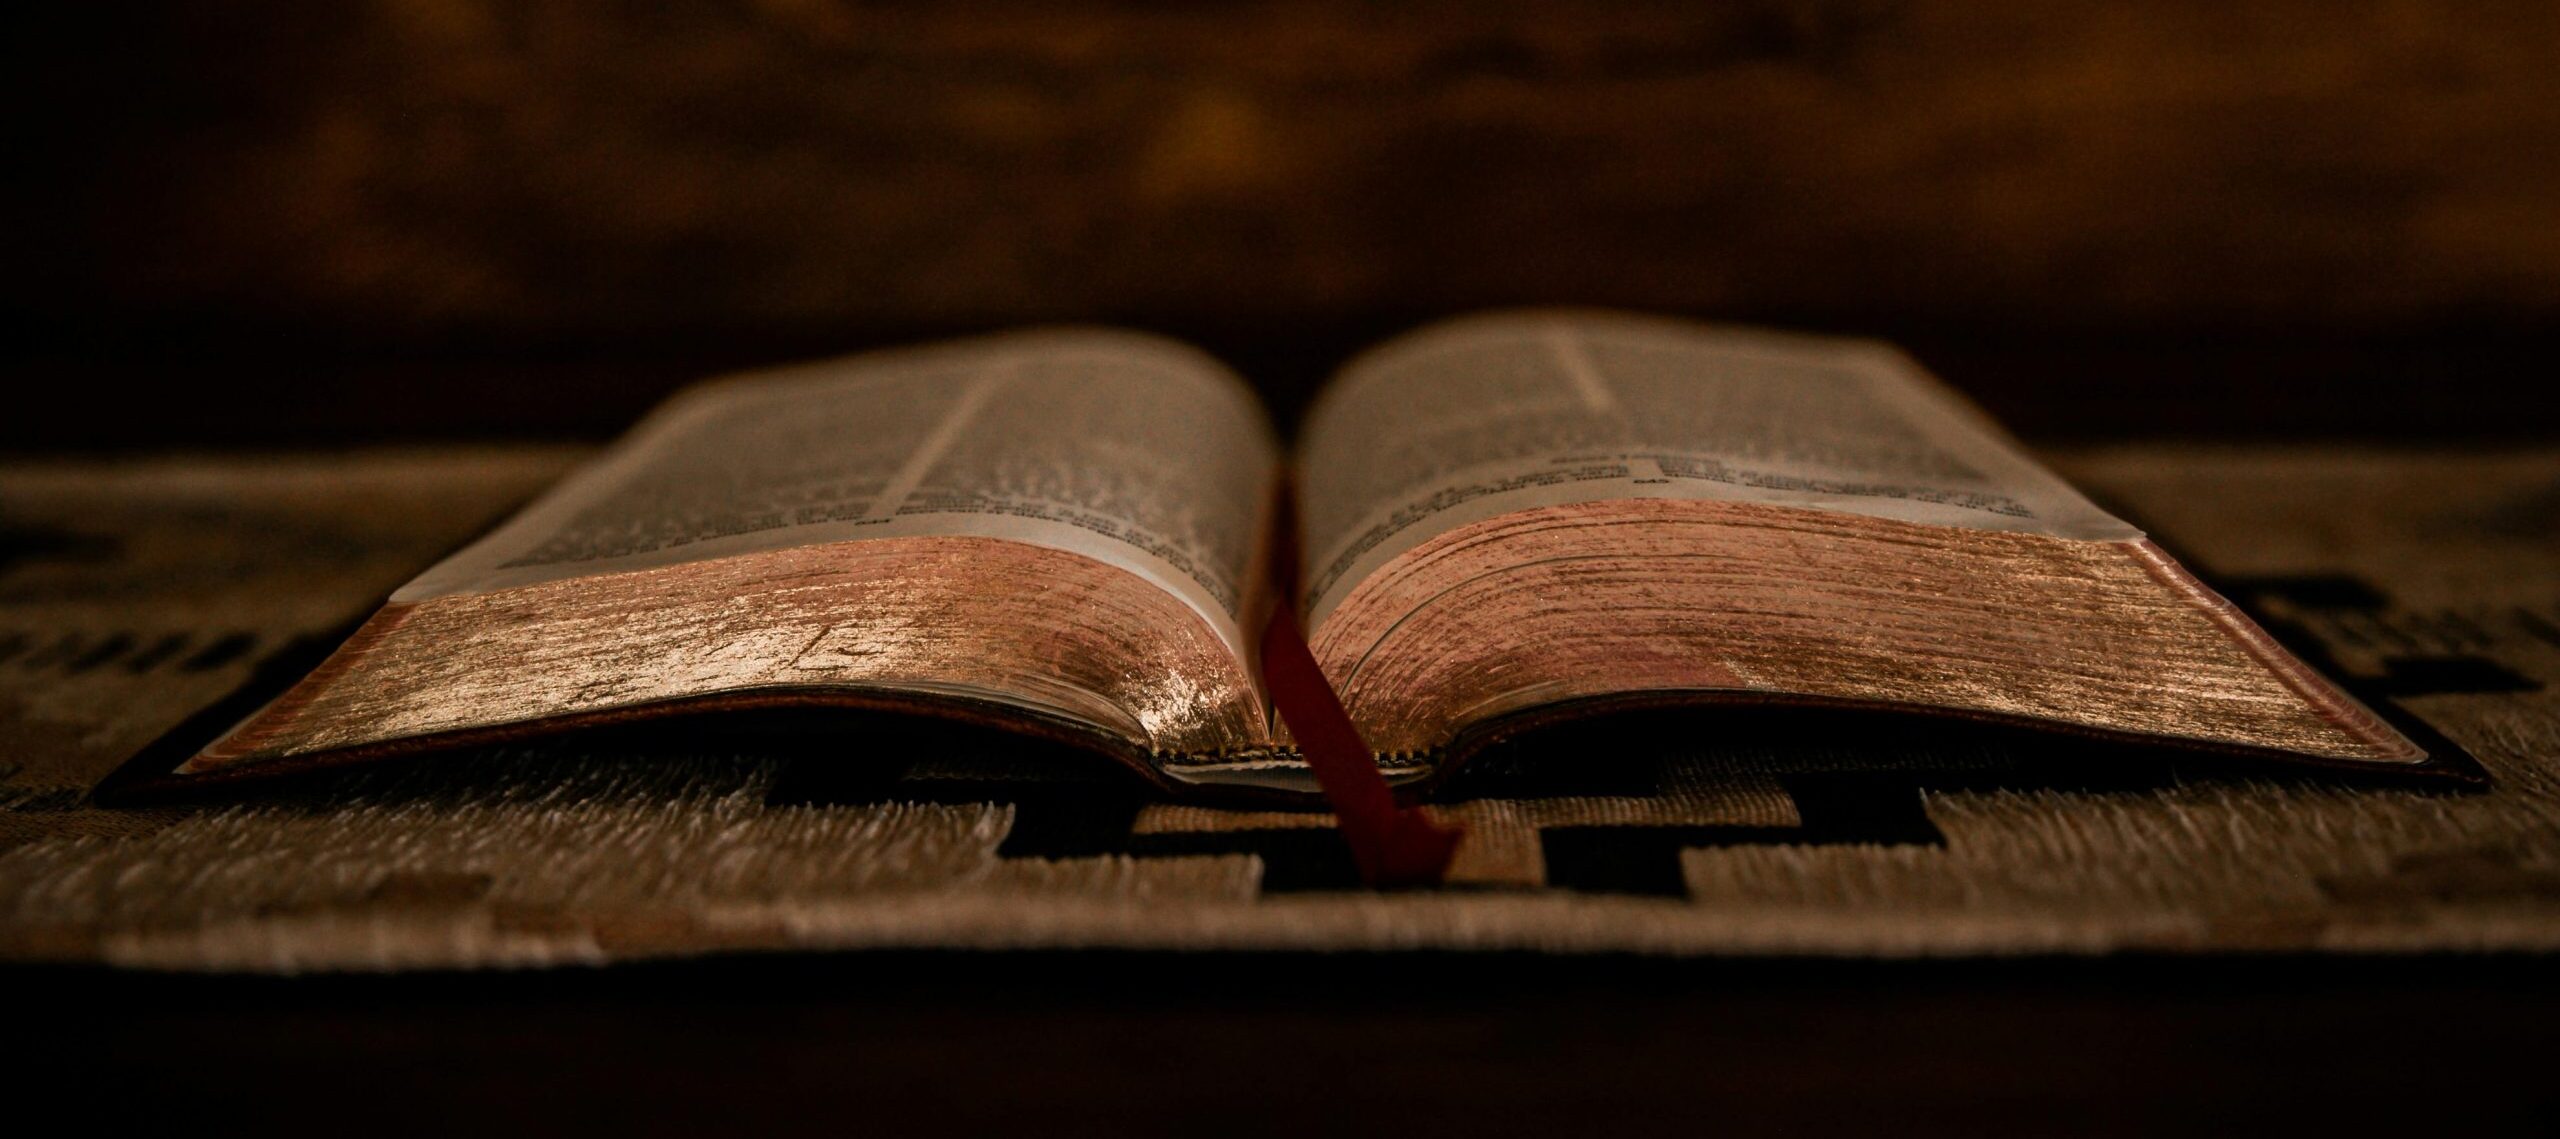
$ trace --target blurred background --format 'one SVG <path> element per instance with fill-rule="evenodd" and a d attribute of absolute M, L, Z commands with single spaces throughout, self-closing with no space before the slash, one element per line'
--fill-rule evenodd
<path fill-rule="evenodd" d="M 21 317 L 7 365 L 21 413 L 0 417 L 0 448 L 343 444 L 428 437 L 608 437 L 681 382 L 722 369 L 1035 321 L 1109 321 L 1187 336 L 1236 363 L 1287 417 L 1347 351 L 1421 320 L 1487 306 L 1571 301 L 1895 337 L 2033 439 L 2158 435 L 2496 440 L 2560 432 L 2560 401 L 2542 394 L 2560 326 L 2560 10 L 2546 3 L 1842 0 L 1121 4 L 1050 0 L 891 4 L 312 0 L 308 2 L 75 4 L 11 37 L 17 116 L 6 304 Z"/>

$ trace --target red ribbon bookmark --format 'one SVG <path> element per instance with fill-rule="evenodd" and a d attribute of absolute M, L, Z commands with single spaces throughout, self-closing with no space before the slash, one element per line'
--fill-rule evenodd
<path fill-rule="evenodd" d="M 1279 552 L 1276 597 L 1259 650 L 1264 679 L 1274 704 L 1315 775 L 1349 845 L 1363 881 L 1374 888 L 1439 885 L 1452 860 L 1461 832 L 1438 824 L 1417 808 L 1400 805 L 1334 688 L 1319 667 L 1298 622 L 1295 606 L 1295 554 L 1285 536 Z M 1281 516 L 1284 536 L 1294 531 L 1293 512 L 1284 507 Z"/>
<path fill-rule="evenodd" d="M 1265 680 L 1275 706 L 1293 734 L 1302 755 L 1313 770 L 1349 844 L 1363 881 L 1374 887 L 1436 885 L 1443 879 L 1461 834 L 1442 826 L 1415 808 L 1399 805 L 1364 741 L 1313 656 L 1290 608 L 1276 606 L 1262 642 L 1261 657 Z"/>

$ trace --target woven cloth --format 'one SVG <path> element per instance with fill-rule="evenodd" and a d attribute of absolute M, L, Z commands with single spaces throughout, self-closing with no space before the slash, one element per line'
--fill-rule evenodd
<path fill-rule="evenodd" d="M 578 455 L 559 449 L 463 449 L 0 466 L 0 957 L 186 969 L 282 970 L 508 966 L 749 950 L 942 946 L 1916 955 L 2224 951 L 2546 950 L 2560 946 L 2560 496 L 2560 453 L 2129 447 L 2051 456 L 2065 473 L 2150 529 L 2315 659 L 2463 746 L 2495 781 L 2473 791 L 2127 754 L 2055 738 L 1867 726 L 1806 715 L 1614 723 L 1522 743 L 1431 808 L 1467 828 L 1448 889 L 1381 893 L 1356 890 L 1347 853 L 1323 814 L 1166 804 L 1072 754 L 887 724 L 768 746 L 719 732 L 648 732 L 449 757 L 242 790 L 215 801 L 119 810 L 94 805 L 89 790 L 139 749 L 360 617 L 390 588 L 554 478 Z"/>

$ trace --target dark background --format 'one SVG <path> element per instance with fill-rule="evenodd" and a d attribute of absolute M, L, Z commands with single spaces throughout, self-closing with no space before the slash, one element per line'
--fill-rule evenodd
<path fill-rule="evenodd" d="M 297 1 L 72 5 L 10 38 L 18 114 L 4 304 L 27 324 L 4 366 L 56 413 L 0 418 L 0 447 L 336 442 L 463 435 L 609 436 L 674 385 L 716 369 L 1039 320 L 1124 322 L 1193 338 L 1245 368 L 1286 416 L 1346 351 L 1430 316 L 1512 303 L 1585 302 L 1897 337 L 2033 439 L 2157 434 L 2515 438 L 2560 430 L 2560 401 L 2535 398 L 2560 331 L 2560 15 L 2548 3 L 1850 0 L 1120 4 L 1043 0 L 855 5 L 806 0 L 724 4 Z"/>

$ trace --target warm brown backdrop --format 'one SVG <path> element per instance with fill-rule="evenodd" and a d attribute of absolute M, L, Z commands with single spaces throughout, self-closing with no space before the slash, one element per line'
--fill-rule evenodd
<path fill-rule="evenodd" d="M 39 324 L 20 367 L 96 410 L 104 392 L 183 368 L 221 380 L 103 427 L 72 420 L 1 442 L 114 440 L 182 407 L 165 430 L 463 428 L 603 430 L 699 368 L 1035 319 L 1122 320 L 1200 337 L 1251 367 L 1288 407 L 1340 350 L 1419 317 L 1497 303 L 1586 301 L 1901 335 L 2026 428 L 2359 426 L 2322 396 L 2404 403 L 2386 427 L 2547 430 L 2554 413 L 2510 406 L 2491 416 L 2416 397 L 2508 395 L 2560 323 L 2560 9 L 2534 2 L 1738 2 L 1093 4 L 1089 2 L 623 4 L 331 0 L 325 3 L 128 5 L 21 43 L 33 176 L 5 301 Z"/>

